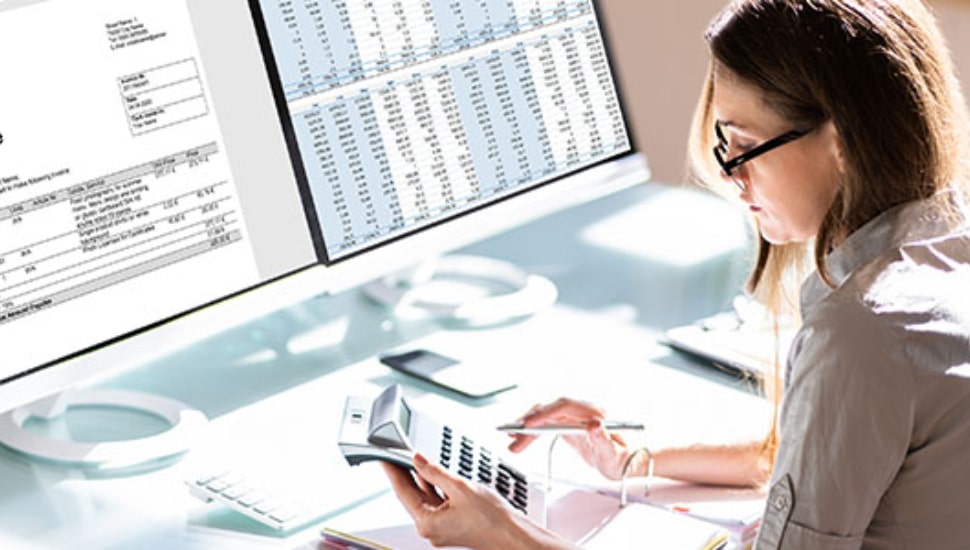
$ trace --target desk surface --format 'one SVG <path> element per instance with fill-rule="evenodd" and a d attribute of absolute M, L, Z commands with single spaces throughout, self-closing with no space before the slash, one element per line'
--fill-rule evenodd
<path fill-rule="evenodd" d="M 494 450 L 505 445 L 493 426 L 517 416 L 532 405 L 566 395 L 605 405 L 612 417 L 640 419 L 648 425 L 647 441 L 653 445 L 679 441 L 725 439 L 756 434 L 764 427 L 766 403 L 746 391 L 747 383 L 681 356 L 656 342 L 663 329 L 724 309 L 741 286 L 748 260 L 744 221 L 732 207 L 699 192 L 649 184 L 556 215 L 470 247 L 465 251 L 503 258 L 551 278 L 560 289 L 558 304 L 525 320 L 491 328 L 463 330 L 423 318 L 401 319 L 353 292 L 308 301 L 231 330 L 104 382 L 108 386 L 150 391 L 192 403 L 212 420 L 205 437 L 184 459 L 166 467 L 138 475 L 102 478 L 55 466 L 35 464 L 0 449 L 0 548 L 178 548 L 315 547 L 320 525 L 354 529 L 373 519 L 380 508 L 382 521 L 407 523 L 376 464 L 347 467 L 335 444 L 341 410 L 347 393 L 373 394 L 390 383 L 401 383 L 414 405 L 477 431 Z M 279 538 L 238 514 L 205 505 L 188 495 L 182 481 L 203 465 L 222 464 L 236 470 L 297 479 L 305 490 L 333 496 L 331 510 L 306 529 Z M 450 396 L 380 365 L 374 355 L 386 350 L 421 345 L 485 366 L 519 384 L 517 389 L 480 402 Z M 95 413 L 68 426 L 78 432 L 124 431 L 137 422 L 125 417 L 118 427 Z M 539 467 L 545 450 L 533 448 L 515 459 L 526 468 Z"/>

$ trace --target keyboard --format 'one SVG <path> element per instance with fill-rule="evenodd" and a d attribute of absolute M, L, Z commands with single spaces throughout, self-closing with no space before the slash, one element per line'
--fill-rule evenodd
<path fill-rule="evenodd" d="M 184 481 L 190 493 L 204 502 L 217 502 L 277 531 L 284 532 L 303 526 L 322 516 L 332 507 L 332 502 L 327 502 L 322 495 L 318 498 L 309 497 L 305 494 L 292 493 L 269 481 L 259 480 L 254 476 L 226 470 L 199 473 Z"/>

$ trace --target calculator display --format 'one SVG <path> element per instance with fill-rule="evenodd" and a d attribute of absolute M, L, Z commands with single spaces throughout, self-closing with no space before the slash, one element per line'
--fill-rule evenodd
<path fill-rule="evenodd" d="M 400 407 L 400 411 L 399 415 L 398 422 L 401 428 L 404 433 L 408 433 L 410 429 L 411 418 L 412 414 L 410 410 L 403 400 L 400 400 L 399 403 Z"/>

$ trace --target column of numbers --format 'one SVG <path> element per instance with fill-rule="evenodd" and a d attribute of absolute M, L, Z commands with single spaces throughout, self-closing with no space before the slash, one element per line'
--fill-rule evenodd
<path fill-rule="evenodd" d="M 311 135 L 316 166 L 307 168 L 330 257 L 365 245 L 373 239 L 420 225 L 499 195 L 574 169 L 627 145 L 624 124 L 595 20 L 576 26 L 559 26 L 555 32 L 491 51 L 477 50 L 455 63 L 432 65 L 316 107 L 297 125 L 301 142 Z M 352 44 L 360 62 L 360 70 L 369 75 L 429 56 L 461 50 L 512 29 L 519 31 L 526 25 L 547 25 L 592 8 L 586 0 L 345 0 Z"/>
<path fill-rule="evenodd" d="M 583 42 L 585 46 L 587 64 L 587 78 L 590 83 L 591 94 L 594 104 L 600 106 L 600 111 L 608 113 L 607 117 L 599 113 L 596 118 L 600 135 L 604 140 L 604 149 L 609 150 L 624 149 L 629 146 L 629 142 L 626 125 L 623 119 L 616 90 L 604 47 L 597 28 L 593 25 L 589 25 L 583 32 Z"/>

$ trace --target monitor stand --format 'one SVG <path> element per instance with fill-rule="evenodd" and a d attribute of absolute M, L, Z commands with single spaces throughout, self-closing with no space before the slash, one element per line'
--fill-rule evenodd
<path fill-rule="evenodd" d="M 425 262 L 413 268 L 383 277 L 363 286 L 364 293 L 377 302 L 399 311 L 405 308 L 416 309 L 439 319 L 476 326 L 500 323 L 530 315 L 555 303 L 558 294 L 555 285 L 546 277 L 529 273 L 509 262 L 481 256 L 465 255 L 446 255 Z"/>
<path fill-rule="evenodd" d="M 151 394 L 117 389 L 80 389 L 66 391 L 0 414 L 0 445 L 40 460 L 85 469 L 108 471 L 145 467 L 177 456 L 187 451 L 198 434 L 207 423 L 205 415 L 200 411 L 175 400 Z M 84 407 L 129 409 L 146 413 L 166 421 L 171 427 L 166 431 L 145 437 L 118 441 L 88 442 L 59 439 L 28 430 L 24 424 L 31 418 L 51 420 L 63 414 L 70 408 Z"/>

